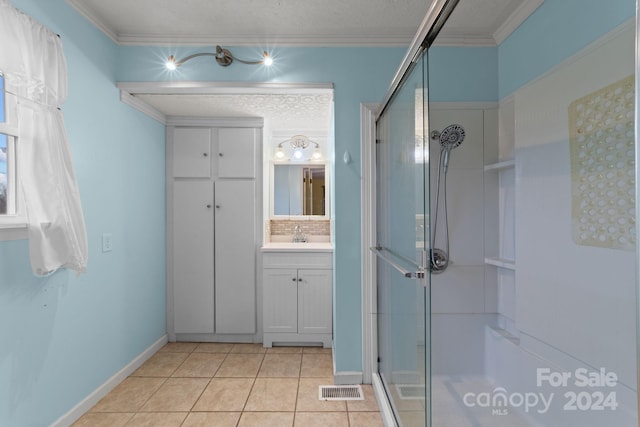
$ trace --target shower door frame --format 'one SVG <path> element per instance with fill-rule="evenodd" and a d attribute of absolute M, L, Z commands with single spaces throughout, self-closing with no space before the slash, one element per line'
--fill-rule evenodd
<path fill-rule="evenodd" d="M 362 273 L 363 370 L 363 383 L 372 383 L 381 411 L 385 426 L 395 425 L 395 421 L 380 378 L 377 372 L 378 349 L 377 322 L 377 290 L 376 257 L 370 249 L 376 245 L 376 188 L 375 184 L 376 170 L 375 148 L 376 142 L 376 123 L 411 69 L 413 64 L 431 44 L 457 4 L 459 0 L 434 0 L 425 16 L 386 93 L 381 104 L 369 103 L 361 103 L 361 171 L 362 175 L 361 186 L 361 228 L 362 244 L 361 249 Z"/>

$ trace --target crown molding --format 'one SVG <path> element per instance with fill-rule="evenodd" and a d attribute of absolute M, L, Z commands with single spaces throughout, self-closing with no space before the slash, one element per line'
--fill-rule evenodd
<path fill-rule="evenodd" d="M 109 27 L 92 11 L 85 7 L 82 3 L 77 0 L 66 0 L 67 3 L 92 24 L 101 31 L 116 44 L 120 43 L 119 42 L 117 33 L 113 29 Z"/>
<path fill-rule="evenodd" d="M 447 47 L 495 47 L 501 44 L 507 38 L 539 7 L 544 3 L 544 0 L 526 0 L 519 5 L 516 9 L 499 27 L 492 35 L 472 34 L 447 34 L 446 31 L 438 35 L 434 42 L 434 46 Z"/>
<path fill-rule="evenodd" d="M 119 33 L 114 29 L 104 23 L 100 17 L 78 0 L 67 0 L 65 1 L 116 44 L 128 46 L 201 46 L 224 45 L 243 47 L 244 46 L 260 46 L 265 45 L 283 47 L 407 47 L 411 45 L 413 38 L 413 34 L 401 35 L 373 35 L 363 36 L 327 34 L 311 35 L 285 35 L 269 34 L 258 36 L 241 35 L 221 36 L 197 35 L 182 35 Z M 518 7 L 496 31 L 492 36 L 482 35 L 453 35 L 441 34 L 436 39 L 434 45 L 438 46 L 461 47 L 465 46 L 474 47 L 494 47 L 500 44 L 542 4 L 545 0 L 526 0 Z"/>
<path fill-rule="evenodd" d="M 544 0 L 528 0 L 521 3 L 521 4 L 494 33 L 493 35 L 496 45 L 499 45 L 514 31 L 539 7 L 544 3 Z"/>
<path fill-rule="evenodd" d="M 120 99 L 123 103 L 128 105 L 154 119 L 161 123 L 166 124 L 167 120 L 167 116 L 165 114 L 151 106 L 142 100 L 133 96 L 128 92 L 124 90 L 120 89 Z"/>
<path fill-rule="evenodd" d="M 497 45 L 493 37 L 490 37 L 482 35 L 474 35 L 470 34 L 466 35 L 462 34 L 458 35 L 449 34 L 441 34 L 437 36 L 433 44 L 434 46 L 445 47 L 496 47 Z"/>
<path fill-rule="evenodd" d="M 242 47 L 247 46 L 260 46 L 265 45 L 283 47 L 406 47 L 411 43 L 413 35 L 412 30 L 405 35 L 373 35 L 363 36 L 327 34 L 313 35 L 285 35 L 269 34 L 257 36 L 251 35 L 214 36 L 206 35 L 175 35 L 159 34 L 153 35 L 129 33 L 119 33 L 108 25 L 93 11 L 88 8 L 79 0 L 65 0 L 68 4 L 115 43 L 119 45 L 132 46 L 206 46 L 225 45 Z"/>
<path fill-rule="evenodd" d="M 411 43 L 412 35 L 392 35 L 380 36 L 376 35 L 364 36 L 342 35 L 275 35 L 249 36 L 238 35 L 226 36 L 173 35 L 117 34 L 117 44 L 124 45 L 147 46 L 201 46 L 224 45 L 241 47 L 246 46 L 258 46 L 299 47 L 406 47 Z"/>

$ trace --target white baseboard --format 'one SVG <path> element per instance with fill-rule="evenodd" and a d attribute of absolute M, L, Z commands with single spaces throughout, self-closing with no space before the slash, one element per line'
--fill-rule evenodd
<path fill-rule="evenodd" d="M 372 384 L 374 392 L 378 405 L 383 422 L 385 427 L 397 427 L 394 416 L 393 417 L 392 409 L 388 400 L 385 392 L 380 378 L 377 373 L 373 373 L 372 378 Z"/>
<path fill-rule="evenodd" d="M 334 384 L 339 385 L 344 385 L 363 384 L 363 373 L 360 371 L 336 371 L 335 355 L 335 351 L 332 351 L 332 358 L 333 370 Z M 336 348 L 333 345 L 332 343 L 332 348 Z"/>
<path fill-rule="evenodd" d="M 168 342 L 168 336 L 164 335 L 136 357 L 129 363 L 71 409 L 52 424 L 50 427 L 67 427 L 77 420 L 99 401 L 132 373 L 161 348 Z"/>
<path fill-rule="evenodd" d="M 334 384 L 339 385 L 344 385 L 363 384 L 363 373 L 356 371 L 345 371 L 335 372 L 334 370 Z"/>

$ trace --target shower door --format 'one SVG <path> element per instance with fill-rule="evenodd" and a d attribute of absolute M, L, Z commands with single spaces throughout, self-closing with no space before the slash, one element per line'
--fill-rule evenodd
<path fill-rule="evenodd" d="M 428 406 L 430 390 L 429 376 L 429 290 L 430 280 L 427 265 L 429 245 L 429 205 L 428 184 L 429 170 L 428 145 L 424 144 L 426 108 L 425 78 L 424 74 L 426 54 L 414 63 L 413 67 L 377 122 L 376 167 L 376 197 L 377 245 L 373 249 L 377 256 L 378 336 L 378 371 L 398 425 L 406 427 L 430 425 L 428 418 Z"/>

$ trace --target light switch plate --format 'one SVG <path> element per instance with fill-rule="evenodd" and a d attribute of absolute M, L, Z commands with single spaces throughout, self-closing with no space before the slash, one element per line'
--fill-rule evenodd
<path fill-rule="evenodd" d="M 102 252 L 107 252 L 112 251 L 112 234 L 110 233 L 103 233 L 102 238 Z"/>

